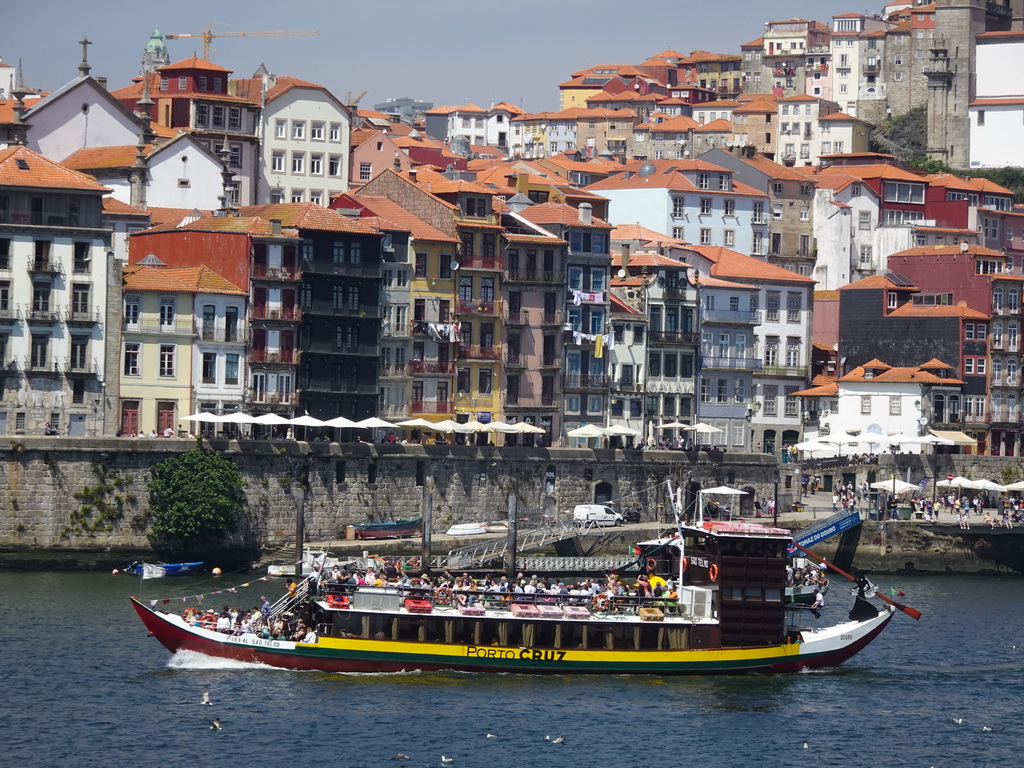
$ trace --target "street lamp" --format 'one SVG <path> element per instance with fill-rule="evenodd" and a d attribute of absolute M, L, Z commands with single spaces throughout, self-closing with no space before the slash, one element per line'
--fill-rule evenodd
<path fill-rule="evenodd" d="M 890 504 L 890 516 L 894 518 L 897 507 L 896 500 L 896 477 L 897 471 L 896 459 L 899 449 L 899 443 L 892 443 L 890 446 L 890 450 L 892 454 L 892 466 L 891 470 L 892 488 L 892 494 Z"/>

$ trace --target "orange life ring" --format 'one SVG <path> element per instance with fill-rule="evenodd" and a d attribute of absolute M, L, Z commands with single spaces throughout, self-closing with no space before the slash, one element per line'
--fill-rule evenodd
<path fill-rule="evenodd" d="M 411 557 L 407 562 L 407 567 L 415 569 L 420 567 L 420 559 L 417 557 Z"/>
<path fill-rule="evenodd" d="M 348 609 L 350 606 L 350 602 L 347 595 L 328 594 L 326 601 L 328 606 L 334 608 Z"/>
<path fill-rule="evenodd" d="M 684 556 L 682 559 L 682 568 L 683 572 L 687 571 L 689 566 L 689 562 L 688 558 Z"/>
<path fill-rule="evenodd" d="M 605 594 L 596 594 L 591 601 L 592 607 L 595 612 L 607 612 L 610 607 L 610 602 L 608 598 Z"/>
<path fill-rule="evenodd" d="M 451 603 L 452 591 L 448 586 L 442 586 L 435 589 L 434 594 L 435 603 L 443 605 L 447 605 Z"/>
<path fill-rule="evenodd" d="M 716 582 L 718 578 L 719 573 L 719 569 L 716 563 L 712 563 L 708 569 L 708 573 L 709 577 L 712 582 Z"/>
<path fill-rule="evenodd" d="M 200 617 L 199 622 L 199 627 L 206 629 L 216 629 L 217 623 L 217 618 L 215 614 L 211 612 L 207 612 Z"/>
<path fill-rule="evenodd" d="M 647 570 L 652 571 L 656 569 L 658 563 L 656 559 L 652 557 L 647 557 L 646 562 Z"/>

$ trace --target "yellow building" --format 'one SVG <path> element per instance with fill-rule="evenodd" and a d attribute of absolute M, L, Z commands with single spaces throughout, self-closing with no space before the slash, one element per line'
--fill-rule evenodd
<path fill-rule="evenodd" d="M 205 267 L 166 267 L 154 260 L 153 264 L 139 264 L 124 268 L 120 392 L 120 434 L 125 435 L 177 435 L 188 430 L 190 425 L 180 420 L 192 412 L 194 390 L 201 377 L 204 383 L 209 376 L 196 359 L 198 332 L 202 323 L 202 307 L 235 299 L 236 337 L 244 333 L 246 292 Z M 236 353 L 233 372 L 226 369 L 229 379 L 244 383 L 243 361 Z"/>

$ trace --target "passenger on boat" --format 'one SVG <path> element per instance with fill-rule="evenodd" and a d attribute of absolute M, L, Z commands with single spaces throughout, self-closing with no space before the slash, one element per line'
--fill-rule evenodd
<path fill-rule="evenodd" d="M 293 598 L 297 597 L 298 586 L 294 580 L 289 580 L 286 585 L 287 592 L 289 598 Z"/>
<path fill-rule="evenodd" d="M 217 631 L 223 634 L 231 634 L 231 621 L 230 614 L 225 610 L 220 615 L 217 620 L 216 627 Z"/>

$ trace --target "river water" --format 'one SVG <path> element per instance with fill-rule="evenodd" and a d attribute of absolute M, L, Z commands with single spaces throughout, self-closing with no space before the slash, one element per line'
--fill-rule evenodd
<path fill-rule="evenodd" d="M 1024 613 L 1020 605 L 1021 579 L 988 577 L 900 578 L 904 601 L 925 613 L 919 623 L 900 613 L 876 642 L 841 668 L 794 675 L 706 678 L 484 676 L 463 674 L 343 675 L 281 671 L 194 656 L 172 658 L 144 629 L 126 598 L 140 589 L 139 579 L 103 574 L 0 574 L 0 663 L 3 763 L 10 766 L 353 766 L 442 766 L 441 755 L 455 758 L 450 768 L 544 766 L 823 766 L 829 768 L 896 766 L 1019 766 L 1024 742 Z M 245 579 L 226 577 L 216 586 L 199 578 L 145 581 L 145 598 L 221 589 Z M 271 582 L 210 599 L 249 605 L 281 585 Z M 846 593 L 836 588 L 830 596 L 829 620 L 845 618 Z M 201 706 L 202 690 L 209 689 L 214 706 Z M 221 731 L 209 730 L 214 716 L 224 723 Z M 553 744 L 544 737 L 565 736 L 564 744 Z"/>

